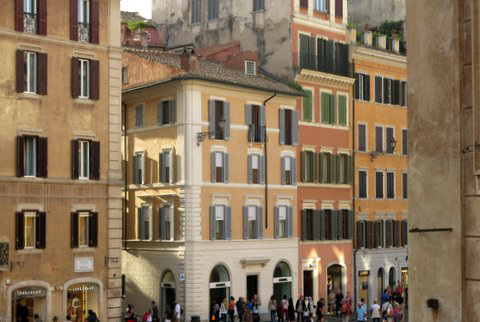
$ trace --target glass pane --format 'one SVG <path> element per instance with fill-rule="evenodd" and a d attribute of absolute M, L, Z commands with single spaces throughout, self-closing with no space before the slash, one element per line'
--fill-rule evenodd
<path fill-rule="evenodd" d="M 279 220 L 279 238 L 285 238 L 286 236 L 286 220 Z"/>
<path fill-rule="evenodd" d="M 35 216 L 26 216 L 25 219 L 25 228 L 24 232 L 25 238 L 25 247 L 35 247 Z"/>
<path fill-rule="evenodd" d="M 145 231 L 145 239 L 150 239 L 150 222 L 149 224 L 148 218 L 147 218 L 144 223 Z"/>
<path fill-rule="evenodd" d="M 79 160 L 80 164 L 79 169 L 80 167 L 80 177 L 83 178 L 88 178 L 89 176 L 89 142 L 85 141 L 82 141 L 80 147 L 80 156 Z"/>
<path fill-rule="evenodd" d="M 171 223 L 170 221 L 166 221 L 165 223 L 165 227 L 166 231 L 165 238 L 166 240 L 170 240 L 171 238 Z"/>
<path fill-rule="evenodd" d="M 88 244 L 88 216 L 84 215 L 80 216 L 79 215 L 78 232 L 78 237 L 79 245 L 82 246 L 87 246 Z"/>
<path fill-rule="evenodd" d="M 36 91 L 36 54 L 32 53 L 30 53 L 29 56 L 30 60 L 29 58 L 29 86 L 28 91 L 32 93 L 35 93 Z"/>
<path fill-rule="evenodd" d="M 36 174 L 36 139 L 32 137 L 27 137 L 25 138 L 24 147 L 24 153 L 25 175 L 27 176 L 35 176 Z"/>
<path fill-rule="evenodd" d="M 216 239 L 224 239 L 224 220 L 216 220 Z"/>
<path fill-rule="evenodd" d="M 256 229 L 257 224 L 256 226 L 257 221 L 255 220 L 249 220 L 249 239 L 255 239 L 257 238 Z"/>

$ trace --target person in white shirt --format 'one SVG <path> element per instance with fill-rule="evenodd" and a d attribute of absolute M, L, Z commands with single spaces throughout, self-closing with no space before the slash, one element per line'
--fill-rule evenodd
<path fill-rule="evenodd" d="M 376 300 L 374 300 L 374 304 L 371 307 L 371 312 L 372 310 L 371 317 L 373 321 L 374 322 L 380 322 L 381 320 L 380 306 L 378 305 Z"/>
<path fill-rule="evenodd" d="M 179 303 L 176 303 L 174 310 L 174 320 L 175 322 L 179 322 L 181 317 L 181 307 Z"/>

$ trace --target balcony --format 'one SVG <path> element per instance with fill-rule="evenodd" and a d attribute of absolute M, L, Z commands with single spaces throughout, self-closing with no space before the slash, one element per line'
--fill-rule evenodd
<path fill-rule="evenodd" d="M 300 53 L 294 53 L 293 67 L 295 70 L 308 69 L 328 73 L 337 75 L 341 76 L 350 77 L 350 64 L 348 61 L 348 51 L 345 55 L 338 55 L 336 58 L 331 56 L 327 57 L 323 55 L 320 56 L 316 55 Z"/>
<path fill-rule="evenodd" d="M 81 42 L 89 43 L 90 41 L 90 23 L 78 22 L 78 41 Z"/>
<path fill-rule="evenodd" d="M 24 12 L 24 32 L 27 33 L 33 34 L 37 34 L 37 28 L 38 24 L 37 23 L 38 21 L 37 14 L 32 13 Z"/>

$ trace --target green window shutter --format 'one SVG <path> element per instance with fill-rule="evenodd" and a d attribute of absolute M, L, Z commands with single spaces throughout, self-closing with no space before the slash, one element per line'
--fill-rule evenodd
<path fill-rule="evenodd" d="M 329 170 L 328 168 L 329 174 L 329 178 L 328 182 L 330 183 L 334 183 L 335 168 L 334 163 L 335 165 L 334 159 L 334 155 L 331 153 L 329 153 L 328 155 L 329 163 L 328 161 L 329 166 Z"/>
<path fill-rule="evenodd" d="M 324 168 L 325 166 L 324 153 L 319 153 L 319 167 L 320 171 L 319 180 L 320 183 L 325 183 L 325 172 Z"/>
<path fill-rule="evenodd" d="M 338 108 L 338 125 L 342 126 L 346 126 L 347 124 L 347 101 L 346 96 L 340 95 L 338 98 L 339 107 Z"/>
<path fill-rule="evenodd" d="M 302 98 L 303 102 L 303 120 L 306 121 L 312 121 L 312 92 L 308 90 L 306 91 L 305 91 L 307 96 L 306 96 Z"/>
<path fill-rule="evenodd" d="M 327 93 L 322 93 L 321 96 L 321 110 L 322 112 L 321 123 L 326 124 L 330 123 L 329 122 L 330 117 L 329 116 L 329 102 L 330 104 L 329 94 Z"/>
<path fill-rule="evenodd" d="M 299 62 L 300 68 L 308 68 L 309 54 L 309 43 L 310 41 L 308 36 L 301 34 L 300 37 L 300 45 Z"/>
<path fill-rule="evenodd" d="M 313 181 L 314 183 L 318 181 L 318 154 L 316 153 L 312 153 L 313 161 Z"/>
<path fill-rule="evenodd" d="M 306 182 L 307 181 L 306 174 L 307 161 L 306 158 L 306 151 L 302 151 L 301 154 L 301 163 L 302 161 L 301 174 L 302 182 Z"/>
<path fill-rule="evenodd" d="M 347 178 L 347 182 L 348 184 L 352 184 L 353 182 L 353 175 L 354 171 L 353 162 L 353 157 L 350 155 L 348 155 L 347 158 L 347 172 L 346 174 Z"/>
<path fill-rule="evenodd" d="M 333 125 L 335 124 L 335 96 L 333 95 L 329 95 L 329 123 Z"/>

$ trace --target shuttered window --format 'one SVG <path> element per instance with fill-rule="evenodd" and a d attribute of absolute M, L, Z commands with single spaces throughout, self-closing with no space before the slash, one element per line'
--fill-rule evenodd
<path fill-rule="evenodd" d="M 158 208 L 158 240 L 170 240 L 168 241 L 174 240 L 174 207 L 171 205 L 166 205 Z"/>
<path fill-rule="evenodd" d="M 244 239 L 263 239 L 263 211 L 262 207 L 256 206 L 245 206 L 243 209 L 243 221 Z"/>
<path fill-rule="evenodd" d="M 245 73 L 246 75 L 255 76 L 256 74 L 256 62 L 254 61 L 250 61 L 246 60 L 245 63 Z"/>
<path fill-rule="evenodd" d="M 137 238 L 140 240 L 151 240 L 152 238 L 152 233 L 153 229 L 152 224 L 152 208 L 149 206 L 143 206 L 137 208 L 137 227 L 138 229 L 137 234 Z"/>
<path fill-rule="evenodd" d="M 313 110 L 312 91 L 310 90 L 305 90 L 305 95 L 307 96 L 302 97 L 302 107 L 303 121 L 307 121 L 309 122 L 313 121 Z"/>
<path fill-rule="evenodd" d="M 47 67 L 47 54 L 20 50 L 17 50 L 16 59 L 16 91 L 19 93 L 29 93 L 43 95 L 47 95 L 47 76 L 48 72 Z"/>
<path fill-rule="evenodd" d="M 208 20 L 211 20 L 218 19 L 218 0 L 207 0 L 208 2 Z"/>
<path fill-rule="evenodd" d="M 384 197 L 384 173 L 382 172 L 376 172 L 375 175 L 375 188 L 376 198 L 379 199 L 383 199 Z"/>
<path fill-rule="evenodd" d="M 95 60 L 81 59 L 76 57 L 72 57 L 72 62 L 71 89 L 73 98 L 77 98 L 97 100 L 99 99 L 99 72 L 99 61 Z"/>
<path fill-rule="evenodd" d="M 303 9 L 308 9 L 308 0 L 299 0 L 300 7 Z"/>
<path fill-rule="evenodd" d="M 293 208 L 285 206 L 279 206 L 274 209 L 275 222 L 274 225 L 274 238 L 293 238 Z"/>
<path fill-rule="evenodd" d="M 33 34 L 46 35 L 47 31 L 47 11 L 46 0 L 15 0 L 15 30 L 21 32 Z"/>
<path fill-rule="evenodd" d="M 341 126 L 347 126 L 348 120 L 347 98 L 347 97 L 343 95 L 339 95 L 338 98 L 338 125 Z"/>
<path fill-rule="evenodd" d="M 343 0 L 335 0 L 335 16 L 340 18 L 343 17 Z"/>
<path fill-rule="evenodd" d="M 168 100 L 157 103 L 157 123 L 160 125 L 170 124 L 174 124 L 175 122 L 175 102 L 172 100 Z"/>
<path fill-rule="evenodd" d="M 396 143 L 395 141 L 394 128 L 390 127 L 386 127 L 385 129 L 386 133 L 386 153 L 391 154 L 395 153 L 394 152 L 394 146 Z"/>
<path fill-rule="evenodd" d="M 211 181 L 215 183 L 215 182 L 220 183 L 227 183 L 229 175 L 228 157 L 228 153 L 217 151 L 211 152 Z"/>
<path fill-rule="evenodd" d="M 392 104 L 393 100 L 392 102 L 392 79 L 384 78 L 383 81 L 383 103 L 386 104 Z"/>
<path fill-rule="evenodd" d="M 72 212 L 71 215 L 70 225 L 71 239 L 71 244 L 70 242 L 72 248 L 85 247 L 98 247 L 98 213 L 94 212 L 86 211 L 79 211 L 77 212 Z"/>
<path fill-rule="evenodd" d="M 375 76 L 375 102 L 378 103 L 383 103 L 383 78 L 379 76 Z"/>
<path fill-rule="evenodd" d="M 407 129 L 402 129 L 402 155 L 407 155 L 408 153 L 408 135 Z"/>
<path fill-rule="evenodd" d="M 132 161 L 133 171 L 133 176 L 132 176 L 134 185 L 135 184 L 144 184 L 145 182 L 145 153 L 143 152 L 137 152 L 133 157 L 133 163 Z"/>
<path fill-rule="evenodd" d="M 313 151 L 303 151 L 301 152 L 302 164 L 302 182 L 308 183 L 312 183 L 317 182 L 318 174 L 318 155 Z"/>
<path fill-rule="evenodd" d="M 215 100 L 210 100 L 208 108 L 209 124 L 209 130 L 211 138 L 221 140 L 230 140 L 230 104 L 227 102 Z"/>
<path fill-rule="evenodd" d="M 366 246 L 366 221 L 357 221 L 357 227 L 356 244 L 356 248 L 358 249 L 365 248 Z"/>
<path fill-rule="evenodd" d="M 99 0 L 70 0 L 70 40 L 98 44 L 99 42 L 99 23 L 100 11 Z"/>
<path fill-rule="evenodd" d="M 164 183 L 174 183 L 174 173 L 175 155 L 174 151 L 171 149 L 166 149 L 159 154 L 159 182 Z"/>
<path fill-rule="evenodd" d="M 408 245 L 408 225 L 407 220 L 403 220 L 402 222 L 401 220 L 401 246 L 404 247 L 407 245 Z"/>
<path fill-rule="evenodd" d="M 340 153 L 335 156 L 336 163 L 335 168 L 336 169 L 335 174 L 336 175 L 335 182 L 339 184 L 347 184 L 352 182 L 353 170 L 353 160 L 351 156 L 344 153 Z"/>
<path fill-rule="evenodd" d="M 375 232 L 375 244 L 374 246 L 375 248 L 384 247 L 384 235 L 383 220 L 378 220 L 374 222 L 376 223 L 375 224 L 374 228 Z"/>
<path fill-rule="evenodd" d="M 400 86 L 400 95 L 399 104 L 402 106 L 406 107 L 407 105 L 408 94 L 407 89 L 408 89 L 407 82 L 403 81 L 401 81 Z"/>
<path fill-rule="evenodd" d="M 321 96 L 322 123 L 325 124 L 329 124 L 334 125 L 335 123 L 335 99 L 334 95 L 327 93 L 322 93 Z"/>
<path fill-rule="evenodd" d="M 248 142 L 265 142 L 266 135 L 265 130 L 266 132 L 266 110 L 264 106 L 255 105 L 247 104 L 245 107 L 245 121 L 248 128 Z"/>
<path fill-rule="evenodd" d="M 192 24 L 199 23 L 201 20 L 201 0 L 192 0 L 191 15 L 191 22 Z"/>
<path fill-rule="evenodd" d="M 367 143 L 366 138 L 367 136 L 366 131 L 367 133 L 366 125 L 362 124 L 358 124 L 358 133 L 357 137 L 358 143 L 357 141 L 358 147 L 358 151 L 362 152 L 366 152 L 367 148 Z"/>
<path fill-rule="evenodd" d="M 210 207 L 210 240 L 227 240 L 231 239 L 232 230 L 231 221 L 231 208 L 223 205 L 216 205 Z"/>
<path fill-rule="evenodd" d="M 375 151 L 380 153 L 383 152 L 383 127 L 381 126 L 376 126 L 375 129 Z"/>
<path fill-rule="evenodd" d="M 393 232 L 393 221 L 391 220 L 386 220 L 385 223 L 385 247 L 392 247 L 393 245 L 393 237 L 394 239 Z"/>
<path fill-rule="evenodd" d="M 247 158 L 248 183 L 259 184 L 263 184 L 265 181 L 265 163 L 264 158 L 262 155 L 258 154 L 249 154 Z"/>
<path fill-rule="evenodd" d="M 359 198 L 367 198 L 367 171 L 363 170 L 359 170 L 358 173 L 358 177 L 359 183 L 358 181 L 359 193 Z"/>
<path fill-rule="evenodd" d="M 47 150 L 48 152 L 47 138 L 43 138 L 35 136 L 26 136 L 17 136 L 17 177 L 42 177 L 46 178 L 48 175 L 48 157 Z"/>
<path fill-rule="evenodd" d="M 319 238 L 318 232 L 319 232 L 318 212 L 312 209 L 303 209 L 302 212 L 302 240 L 307 241 L 318 240 Z"/>
<path fill-rule="evenodd" d="M 30 211 L 24 211 L 16 212 L 15 217 L 15 228 L 16 233 L 15 240 L 15 246 L 17 250 L 22 249 L 27 249 L 31 248 L 44 249 L 46 246 L 46 212 L 34 211 L 36 210 Z"/>
<path fill-rule="evenodd" d="M 353 239 L 354 231 L 354 215 L 353 211 L 342 209 L 337 212 L 338 214 L 338 239 L 341 240 Z"/>
<path fill-rule="evenodd" d="M 366 224 L 366 248 L 368 248 L 370 249 L 375 247 L 375 240 L 374 242 L 375 236 L 375 229 L 374 222 L 370 221 L 367 221 Z"/>
<path fill-rule="evenodd" d="M 135 126 L 136 128 L 140 128 L 144 126 L 144 105 L 142 104 L 137 104 L 135 105 L 134 114 Z"/>
<path fill-rule="evenodd" d="M 401 239 L 400 222 L 396 220 L 395 219 L 392 223 L 393 230 L 392 237 L 393 235 L 393 239 L 392 243 L 393 247 L 400 247 L 401 243 Z"/>
<path fill-rule="evenodd" d="M 296 158 L 290 157 L 282 157 L 281 160 L 281 181 L 282 185 L 296 185 L 296 170 L 297 172 Z"/>
<path fill-rule="evenodd" d="M 402 173 L 402 195 L 403 199 L 408 199 L 408 174 L 406 173 Z"/>
<path fill-rule="evenodd" d="M 360 73 L 356 73 L 354 74 L 355 80 L 355 99 L 363 100 L 366 101 L 370 101 L 370 76 L 365 74 Z"/>
<path fill-rule="evenodd" d="M 290 109 L 279 109 L 279 123 L 280 129 L 279 138 L 280 144 L 285 145 L 298 145 L 298 112 Z"/>
<path fill-rule="evenodd" d="M 333 154 L 329 152 L 323 152 L 321 153 L 320 154 L 320 179 L 321 183 L 334 183 L 335 177 L 335 159 Z"/>
<path fill-rule="evenodd" d="M 91 179 L 98 180 L 100 177 L 99 169 L 100 171 L 100 142 L 96 141 L 84 140 L 72 140 L 72 179 Z"/>
<path fill-rule="evenodd" d="M 395 195 L 395 176 L 394 172 L 387 172 L 386 175 L 387 193 L 387 198 L 390 199 L 394 199 Z"/>

